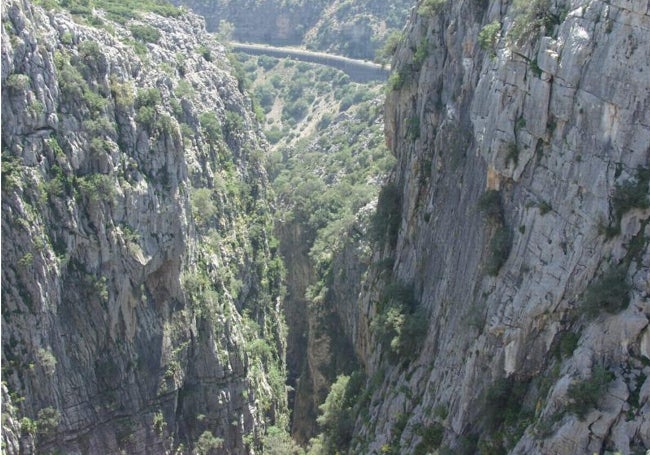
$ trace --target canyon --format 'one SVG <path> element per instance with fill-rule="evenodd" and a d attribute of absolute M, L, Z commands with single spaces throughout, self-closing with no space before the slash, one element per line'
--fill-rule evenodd
<path fill-rule="evenodd" d="M 48 8 L 23 0 L 10 0 L 2 4 L 2 443 L 6 453 L 163 453 L 538 454 L 645 453 L 650 447 L 650 102 L 650 7 L 646 0 L 417 1 L 395 46 L 380 110 L 368 94 L 363 110 L 338 104 L 331 118 L 310 110 L 304 121 L 323 125 L 319 135 L 280 139 L 279 146 L 269 145 L 250 93 L 232 54 L 193 12 L 146 2 L 128 13 L 107 2 L 103 8 Z M 330 159 L 347 144 L 353 157 L 377 146 L 376 122 L 383 119 L 382 141 L 395 159 L 388 173 L 361 174 L 370 183 L 341 220 L 331 219 L 337 199 L 317 199 L 349 175 L 349 168 L 329 173 Z M 302 165 L 317 178 L 299 187 L 288 176 Z M 284 14 L 275 3 L 256 2 L 256 8 L 271 8 L 265 20 Z M 317 23 L 327 5 L 313 2 L 310 25 Z M 326 80 L 341 95 L 342 77 Z M 318 34 L 314 31 L 292 38 L 294 45 Z M 277 150 L 288 156 L 269 165 Z"/>

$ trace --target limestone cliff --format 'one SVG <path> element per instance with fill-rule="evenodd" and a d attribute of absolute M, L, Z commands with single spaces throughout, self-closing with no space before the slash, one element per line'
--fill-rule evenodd
<path fill-rule="evenodd" d="M 2 324 L 3 444 L 7 453 L 253 453 L 259 450 L 266 426 L 287 424 L 284 379 L 285 330 L 280 307 L 282 266 L 270 237 L 271 205 L 261 159 L 266 146 L 250 113 L 250 102 L 232 75 L 223 47 L 206 33 L 203 22 L 193 15 L 138 13 L 116 19 L 114 13 L 79 8 L 73 16 L 57 8 L 47 11 L 24 0 L 2 2 Z"/>
<path fill-rule="evenodd" d="M 370 267 L 357 315 L 356 348 L 374 387 L 360 406 L 365 409 L 357 419 L 351 453 L 529 453 L 585 454 L 615 451 L 641 454 L 650 447 L 650 249 L 649 171 L 650 161 L 650 13 L 647 1 L 622 0 L 448 1 L 424 0 L 414 10 L 394 59 L 386 108 L 386 138 L 399 161 L 378 202 L 380 241 L 374 260 L 389 267 Z"/>

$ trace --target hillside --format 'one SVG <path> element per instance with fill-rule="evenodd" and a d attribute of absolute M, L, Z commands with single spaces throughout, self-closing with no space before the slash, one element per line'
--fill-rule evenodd
<path fill-rule="evenodd" d="M 403 28 L 409 9 L 414 3 L 410 0 L 398 0 L 389 2 L 382 0 L 358 0 L 354 1 L 338 0 L 269 0 L 247 1 L 223 0 L 208 1 L 200 0 L 174 0 L 174 4 L 183 5 L 205 17 L 208 30 L 216 32 L 223 28 L 225 32 L 232 27 L 232 36 L 236 41 L 285 45 L 303 45 L 309 49 L 329 52 L 354 58 L 371 60 L 382 57 L 379 52 L 390 35 L 398 34 Z"/>

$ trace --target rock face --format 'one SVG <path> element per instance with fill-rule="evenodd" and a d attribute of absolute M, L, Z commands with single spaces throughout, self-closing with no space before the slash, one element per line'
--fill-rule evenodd
<path fill-rule="evenodd" d="M 286 334 L 280 307 L 282 265 L 268 236 L 272 226 L 266 176 L 261 161 L 265 145 L 249 112 L 250 104 L 233 77 L 223 48 L 207 34 L 198 16 L 163 17 L 144 13 L 122 25 L 100 11 L 84 16 L 44 10 L 22 0 L 10 0 L 2 3 L 2 288 L 3 444 L 8 453 L 228 453 L 239 454 L 256 452 L 267 425 L 285 424 L 284 351 Z"/>
<path fill-rule="evenodd" d="M 357 419 L 351 453 L 426 453 L 439 448 L 441 453 L 527 453 L 588 454 L 608 450 L 642 454 L 650 445 L 649 354 L 650 272 L 648 188 L 650 156 L 650 45 L 645 37 L 650 29 L 650 13 L 647 1 L 554 1 L 510 2 L 469 0 L 454 2 L 424 1 L 413 13 L 395 57 L 386 108 L 386 138 L 398 159 L 389 187 L 397 192 L 378 204 L 393 203 L 399 216 L 375 255 L 375 263 L 392 264 L 392 270 L 370 267 L 355 319 L 359 328 L 354 336 L 356 350 L 374 385 L 365 416 Z M 400 315 L 404 324 L 386 319 L 387 307 Z M 412 321 L 423 314 L 428 322 L 423 330 Z M 406 353 L 401 346 L 416 346 Z M 386 341 L 386 331 L 396 336 Z"/>

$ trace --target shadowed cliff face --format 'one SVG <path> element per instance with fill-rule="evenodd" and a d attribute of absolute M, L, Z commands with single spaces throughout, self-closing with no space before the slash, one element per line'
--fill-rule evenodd
<path fill-rule="evenodd" d="M 248 113 L 249 102 L 239 90 L 222 47 L 207 35 L 197 16 L 164 17 L 143 13 L 123 27 L 98 11 L 91 17 L 32 7 L 29 2 L 14 0 L 2 4 L 2 342 L 3 376 L 3 439 L 8 453 L 42 453 L 59 450 L 68 453 L 163 453 L 169 451 L 213 453 L 248 453 L 260 444 L 266 425 L 282 424 L 286 411 L 284 380 L 284 325 L 279 306 L 282 266 L 269 240 L 271 220 L 262 155 L 265 145 Z"/>
<path fill-rule="evenodd" d="M 648 78 L 650 47 L 643 37 L 650 25 L 647 2 L 530 2 L 429 2 L 414 10 L 395 57 L 386 106 L 386 136 L 399 161 L 391 179 L 399 219 L 393 236 L 381 244 L 374 261 L 395 264 L 389 273 L 370 270 L 357 317 L 363 327 L 354 343 L 369 373 L 379 379 L 365 418 L 357 419 L 352 452 L 425 453 L 438 447 L 458 453 L 497 450 L 510 453 L 591 453 L 603 450 L 641 451 L 650 446 L 648 389 L 649 331 L 648 169 L 650 157 Z M 399 336 L 407 330 L 417 336 L 415 353 L 400 350 L 406 341 Z M 408 324 L 423 313 L 428 321 L 424 328 Z"/>

